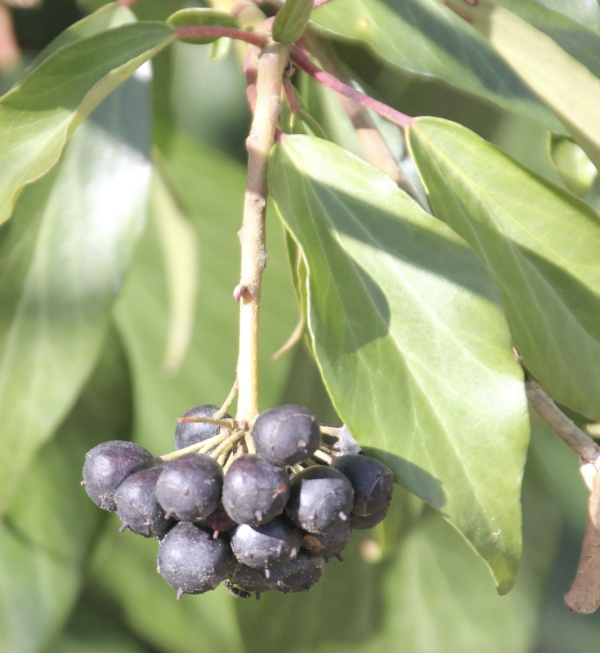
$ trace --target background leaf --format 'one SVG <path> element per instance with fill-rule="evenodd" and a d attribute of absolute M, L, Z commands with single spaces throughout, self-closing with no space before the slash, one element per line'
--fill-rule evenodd
<path fill-rule="evenodd" d="M 593 419 L 600 418 L 598 399 L 600 395 L 600 273 L 597 254 L 600 248 L 600 217 L 588 205 L 522 167 L 497 149 L 460 125 L 436 119 L 419 119 L 409 130 L 409 140 L 412 152 L 429 194 L 434 213 L 466 239 L 480 257 L 498 284 L 515 344 L 531 372 L 554 399 Z"/>
<path fill-rule="evenodd" d="M 118 293 L 144 220 L 150 169 L 145 150 L 148 146 L 147 87 L 133 82 L 109 99 L 92 120 L 81 126 L 59 166 L 41 180 L 25 190 L 20 198 L 13 217 L 0 231 L 0 436 L 0 511 L 5 510 L 22 475 L 37 449 L 52 433 L 72 405 L 95 363 L 108 323 L 110 308 Z"/>
<path fill-rule="evenodd" d="M 112 91 L 133 73 L 140 65 L 167 45 L 174 39 L 174 31 L 166 25 L 156 23 L 139 23 L 123 26 L 85 38 L 80 39 L 54 52 L 24 79 L 21 85 L 11 91 L 0 100 L 0 136 L 5 146 L 6 155 L 0 159 L 0 224 L 10 216 L 16 198 L 23 186 L 44 174 L 56 163 L 67 140 L 77 125 Z M 71 75 L 75 69 L 78 76 Z"/>
<path fill-rule="evenodd" d="M 366 44 L 376 56 L 409 73 L 437 77 L 454 86 L 494 102 L 505 109 L 522 113 L 554 130 L 562 131 L 559 123 L 502 59 L 461 19 L 437 0 L 346 0 L 342 3 L 333 2 L 324 5 L 313 12 L 311 19 L 332 35 Z"/>
<path fill-rule="evenodd" d="M 59 430 L 56 438 L 40 451 L 34 463 L 27 473 L 11 508 L 0 524 L 0 649 L 5 653 L 32 653 L 40 650 L 59 629 L 68 616 L 78 593 L 82 565 L 95 539 L 104 516 L 90 500 L 80 486 L 82 464 L 86 452 L 101 441 L 128 438 L 131 426 L 132 402 L 128 376 L 121 349 L 115 333 L 111 331 L 98 366 L 74 408 Z"/>
<path fill-rule="evenodd" d="M 335 146 L 313 137 L 291 136 L 275 148 L 270 168 L 270 189 L 281 216 L 304 251 L 309 273 L 309 324 L 318 363 L 337 412 L 363 447 L 389 464 L 395 472 L 397 482 L 438 508 L 465 536 L 490 567 L 503 594 L 512 586 L 521 554 L 520 482 L 529 432 L 521 373 L 510 352 L 508 331 L 496 301 L 494 285 L 464 243 L 418 207 L 388 177 Z"/>
<path fill-rule="evenodd" d="M 585 151 L 596 166 L 600 167 L 600 128 L 597 118 L 597 107 L 600 103 L 600 80 L 587 68 L 572 57 L 553 40 L 511 12 L 482 0 L 475 7 L 467 6 L 460 0 L 448 0 L 447 6 L 461 11 L 472 27 L 485 37 L 491 45 L 557 116 Z M 600 69 L 596 58 L 596 70 Z"/>

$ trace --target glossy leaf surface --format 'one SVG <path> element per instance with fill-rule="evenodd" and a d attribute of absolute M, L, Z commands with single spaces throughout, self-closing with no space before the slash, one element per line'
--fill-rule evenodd
<path fill-rule="evenodd" d="M 98 366 L 74 408 L 60 428 L 56 438 L 40 451 L 33 465 L 28 471 L 9 513 L 0 521 L 0 649 L 5 653 L 34 653 L 43 649 L 52 636 L 57 633 L 68 616 L 78 594 L 83 564 L 95 540 L 104 515 L 89 499 L 80 485 L 82 464 L 86 452 L 101 441 L 112 439 L 127 439 L 130 433 L 132 409 L 129 379 L 119 343 L 112 331 Z"/>
<path fill-rule="evenodd" d="M 125 25 L 78 40 L 55 51 L 25 78 L 23 82 L 0 100 L 0 137 L 4 144 L 3 155 L 0 159 L 0 224 L 10 216 L 15 200 L 24 185 L 45 174 L 58 160 L 66 141 L 79 123 L 112 91 L 133 73 L 141 64 L 174 40 L 174 29 L 164 24 L 147 22 Z"/>
<path fill-rule="evenodd" d="M 109 99 L 75 135 L 59 165 L 48 175 L 25 190 L 19 199 L 13 218 L 0 229 L 0 427 L 0 512 L 6 508 L 21 477 L 37 449 L 52 433 L 74 402 L 98 355 L 109 319 L 109 312 L 118 293 L 145 218 L 145 207 L 151 170 L 146 155 L 149 121 L 143 102 L 147 97 L 147 88 L 132 81 Z M 130 113 L 132 107 L 140 108 L 135 116 Z"/>
<path fill-rule="evenodd" d="M 508 591 L 514 581 L 521 550 L 520 484 L 529 430 L 521 373 L 512 356 L 509 334 L 490 278 L 463 241 L 425 212 L 382 173 L 330 143 L 311 137 L 291 136 L 275 148 L 270 167 L 270 189 L 282 218 L 304 251 L 309 274 L 309 323 L 317 359 L 337 412 L 363 447 L 390 464 L 398 482 L 439 509 L 466 537 L 491 568 L 501 592 Z"/>
<path fill-rule="evenodd" d="M 600 168 L 600 123 L 597 118 L 597 108 L 600 104 L 600 80 L 586 67 L 566 52 L 551 38 L 506 9 L 482 0 L 474 7 L 468 6 L 460 0 L 449 0 L 447 4 L 463 14 L 474 29 L 478 31 L 558 117 L 585 151 L 596 166 Z"/>
<path fill-rule="evenodd" d="M 555 130 L 561 131 L 560 124 L 510 68 L 469 25 L 437 0 L 346 0 L 326 4 L 313 12 L 311 19 L 329 32 L 343 38 L 367 44 L 374 54 L 388 63 L 413 74 L 437 77 L 454 86 L 494 102 L 506 109 L 524 114 Z"/>
<path fill-rule="evenodd" d="M 467 129 L 451 122 L 433 119 L 419 119 L 410 129 L 409 142 L 429 195 L 435 214 L 469 242 L 498 283 L 515 344 L 531 372 L 554 399 L 591 418 L 600 419 L 600 266 L 597 253 L 600 249 L 600 217 L 589 205 L 527 170 Z"/>

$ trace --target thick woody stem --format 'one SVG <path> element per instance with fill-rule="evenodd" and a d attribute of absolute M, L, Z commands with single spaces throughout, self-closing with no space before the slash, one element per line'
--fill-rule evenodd
<path fill-rule="evenodd" d="M 597 462 L 600 458 L 600 447 L 557 407 L 554 402 L 534 379 L 527 377 L 526 382 L 526 390 L 529 403 L 548 426 L 569 446 L 588 462 Z"/>
<path fill-rule="evenodd" d="M 265 225 L 266 201 L 268 190 L 267 174 L 269 154 L 274 142 L 277 118 L 281 110 L 281 97 L 283 74 L 288 61 L 288 48 L 278 43 L 270 43 L 263 50 L 258 60 L 256 90 L 256 102 L 251 131 L 247 141 L 248 157 L 248 171 L 242 228 L 239 233 L 242 251 L 242 260 L 240 285 L 244 290 L 240 297 L 240 335 L 237 374 L 239 381 L 239 392 L 237 414 L 237 420 L 248 420 L 259 412 L 258 381 L 258 332 L 260 299 L 262 275 L 267 261 L 265 242 Z"/>

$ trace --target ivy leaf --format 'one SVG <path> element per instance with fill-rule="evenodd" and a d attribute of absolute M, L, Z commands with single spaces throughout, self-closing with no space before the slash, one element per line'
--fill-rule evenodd
<path fill-rule="evenodd" d="M 600 419 L 600 271 L 597 261 L 600 248 L 600 217 L 588 205 L 525 168 L 461 125 L 438 119 L 418 119 L 409 130 L 410 147 L 428 192 L 435 214 L 470 243 L 498 284 L 515 344 L 529 370 L 555 400 L 592 419 Z"/>
<path fill-rule="evenodd" d="M 299 39 L 302 35 L 310 18 L 313 5 L 313 0 L 286 0 L 283 6 L 277 14 L 273 23 L 272 30 L 273 39 L 285 45 L 290 45 Z"/>
<path fill-rule="evenodd" d="M 110 310 L 119 290 L 143 224 L 151 169 L 144 152 L 149 136 L 149 121 L 147 109 L 147 86 L 131 84 L 120 89 L 78 130 L 59 165 L 48 175 L 25 190 L 19 199 L 13 218 L 0 229 L 0 429 L 0 512 L 6 509 L 20 479 L 40 445 L 50 437 L 73 403 L 95 364 L 106 330 Z"/>
<path fill-rule="evenodd" d="M 600 80 L 589 69 L 567 53 L 551 38 L 506 9 L 481 0 L 474 6 L 469 6 L 461 0 L 449 0 L 445 3 L 462 15 L 475 30 L 480 33 L 517 73 L 523 80 L 548 106 L 568 129 L 596 166 L 600 168 L 600 124 L 597 118 L 597 108 L 600 104 Z"/>
<path fill-rule="evenodd" d="M 101 441 L 113 439 L 127 439 L 130 433 L 132 406 L 129 379 L 122 352 L 114 331 L 110 331 L 100 362 L 71 413 L 60 428 L 56 438 L 42 449 L 26 475 L 9 513 L 0 521 L 0 649 L 5 653 L 34 653 L 42 650 L 46 644 L 61 628 L 76 600 L 82 575 L 82 566 L 95 540 L 103 514 L 89 499 L 80 486 L 82 466 L 86 452 Z"/>
<path fill-rule="evenodd" d="M 458 88 L 491 101 L 506 109 L 523 114 L 545 125 L 553 131 L 563 131 L 560 123 L 492 48 L 460 18 L 437 0 L 345 0 L 325 4 L 312 13 L 311 20 L 334 35 L 366 44 L 376 57 L 411 74 L 434 76 Z"/>
<path fill-rule="evenodd" d="M 75 129 L 103 99 L 134 72 L 139 66 L 175 39 L 174 29 L 164 24 L 148 22 L 125 25 L 77 40 L 56 50 L 26 77 L 21 84 L 0 99 L 0 138 L 4 144 L 4 154 L 0 159 L 0 224 L 10 216 L 16 199 L 23 186 L 43 175 L 56 164 L 67 140 Z"/>
<path fill-rule="evenodd" d="M 98 34 L 109 29 L 136 22 L 136 18 L 129 8 L 111 3 L 101 8 L 97 11 L 70 26 L 55 38 L 31 63 L 29 70 L 37 68 L 42 62 L 59 49 L 81 39 Z"/>
<path fill-rule="evenodd" d="M 312 137 L 288 136 L 275 149 L 271 159 L 269 187 L 280 215 L 303 250 L 308 269 L 309 323 L 317 360 L 337 412 L 363 447 L 390 465 L 398 483 L 436 507 L 462 533 L 490 567 L 501 593 L 506 593 L 514 582 L 521 551 L 520 485 L 529 431 L 522 375 L 511 353 L 509 335 L 492 282 L 464 242 L 424 211 L 382 173 L 330 143 Z"/>

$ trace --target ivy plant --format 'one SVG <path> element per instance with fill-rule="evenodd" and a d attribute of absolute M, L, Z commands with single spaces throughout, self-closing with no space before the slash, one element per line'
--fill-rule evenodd
<path fill-rule="evenodd" d="M 589 516 L 580 567 L 566 601 L 571 609 L 589 614 L 600 605 L 598 436 L 600 417 L 600 229 L 596 169 L 600 162 L 600 7 L 582 1 L 506 0 L 210 0 L 208 8 L 184 3 L 122 0 L 81 4 L 87 13 L 39 53 L 0 101 L 0 546 L 0 603 L 11 607 L 0 615 L 0 649 L 13 653 L 71 645 L 63 630 L 81 587 L 98 587 L 124 608 L 123 650 L 136 650 L 131 633 L 163 651 L 191 651 L 292 650 L 529 651 L 536 631 L 542 590 L 551 566 L 562 508 L 543 487 L 564 464 L 576 469 L 575 450 L 589 490 Z M 81 498 L 76 482 L 84 451 L 105 439 L 130 439 L 158 453 L 168 450 L 176 418 L 194 404 L 232 400 L 237 392 L 236 424 L 252 424 L 260 412 L 284 402 L 307 405 L 334 431 L 344 425 L 365 453 L 384 462 L 393 472 L 397 495 L 385 523 L 357 538 L 343 564 L 309 597 L 292 597 L 296 619 L 272 597 L 241 608 L 223 591 L 176 605 L 151 573 L 154 552 L 109 528 Z M 163 109 L 173 81 L 174 53 L 194 50 L 232 61 L 252 116 L 247 141 L 247 167 L 196 142 Z M 397 87 L 426 91 L 431 79 L 463 104 L 483 107 L 485 139 L 464 121 L 414 113 L 420 102 Z M 548 140 L 543 165 L 499 147 L 489 125 L 494 121 L 516 121 Z M 582 482 L 574 501 L 584 522 L 587 493 Z M 537 560 L 526 538 L 547 547 Z M 55 602 L 42 589 L 59 587 Z M 220 95 L 219 83 L 201 93 Z M 480 628 L 480 613 L 493 616 Z"/>

